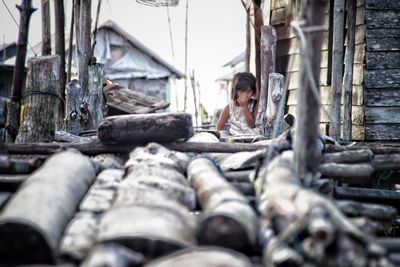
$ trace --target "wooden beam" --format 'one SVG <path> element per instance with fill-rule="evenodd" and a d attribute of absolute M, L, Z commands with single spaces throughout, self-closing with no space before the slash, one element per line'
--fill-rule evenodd
<path fill-rule="evenodd" d="M 347 1 L 347 19 L 348 23 L 347 34 L 347 45 L 346 49 L 347 55 L 345 64 L 345 68 L 344 81 L 345 89 L 343 119 L 343 140 L 351 141 L 352 131 L 352 114 L 353 74 L 353 66 L 355 51 L 355 31 L 356 9 L 356 1 Z"/>
<path fill-rule="evenodd" d="M 330 136 L 336 140 L 340 140 L 340 120 L 342 91 L 343 71 L 343 64 L 344 28 L 344 22 L 345 0 L 335 0 L 333 8 L 334 8 L 333 38 L 332 69 L 332 101 L 331 112 L 332 120 L 330 124 Z"/>
<path fill-rule="evenodd" d="M 51 53 L 51 39 L 50 35 L 51 30 L 50 15 L 50 0 L 41 0 L 41 8 L 42 28 L 42 55 L 50 55 Z"/>

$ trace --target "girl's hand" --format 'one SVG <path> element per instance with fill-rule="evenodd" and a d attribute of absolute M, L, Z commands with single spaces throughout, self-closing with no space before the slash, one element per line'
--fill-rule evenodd
<path fill-rule="evenodd" d="M 239 105 L 243 107 L 244 106 L 246 106 L 246 108 L 250 99 L 251 98 L 244 94 L 243 95 L 239 95 L 237 101 Z"/>

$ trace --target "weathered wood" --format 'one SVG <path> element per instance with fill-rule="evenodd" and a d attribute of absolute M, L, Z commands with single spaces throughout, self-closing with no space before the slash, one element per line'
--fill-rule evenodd
<path fill-rule="evenodd" d="M 344 24 L 345 0 L 335 0 L 333 8 L 334 8 L 333 21 L 333 41 L 332 64 L 332 73 L 333 73 L 331 82 L 332 92 L 331 116 L 331 120 L 329 129 L 330 133 L 330 136 L 336 140 L 339 140 L 341 131 L 340 127 L 341 109 L 343 75 L 344 43 Z"/>
<path fill-rule="evenodd" d="M 14 142 L 17 135 L 20 124 L 20 112 L 21 108 L 20 104 L 23 85 L 24 81 L 24 69 L 26 57 L 27 49 L 28 38 L 28 34 L 30 19 L 31 14 L 36 10 L 32 6 L 32 0 L 22 0 L 21 5 L 17 7 L 20 12 L 19 32 L 18 36 L 16 57 L 11 90 L 10 99 L 11 100 L 8 112 L 7 120 L 6 133 L 6 142 Z"/>
<path fill-rule="evenodd" d="M 79 32 L 79 43 L 78 50 L 79 48 L 78 57 L 78 70 L 79 80 L 81 85 L 82 91 L 81 97 L 88 95 L 89 90 L 89 65 L 91 54 L 91 8 L 92 0 L 78 1 L 76 6 L 80 6 L 79 17 L 79 24 L 80 30 L 75 32 L 77 33 L 77 36 Z"/>
<path fill-rule="evenodd" d="M 61 151 L 67 148 L 74 148 L 80 151 L 84 154 L 91 155 L 95 155 L 105 153 L 128 153 L 138 146 L 142 146 L 147 143 L 137 144 L 106 144 L 96 141 L 88 141 L 90 142 L 78 143 L 67 143 L 63 144 L 57 143 L 35 143 L 13 144 L 6 144 L 9 154 L 45 154 L 43 155 L 53 154 Z M 228 153 L 232 153 L 246 151 L 253 151 L 265 148 L 266 145 L 234 143 L 207 143 L 199 142 L 201 143 L 188 142 L 186 143 L 175 143 L 163 144 L 170 149 L 183 152 L 192 152 L 201 153 L 205 152 Z"/>
<path fill-rule="evenodd" d="M 191 137 L 194 134 L 191 115 L 189 113 L 179 112 L 175 113 L 164 113 L 135 115 L 124 115 L 108 117 L 98 126 L 98 136 L 101 141 L 105 143 L 138 143 L 157 142 L 164 143 L 176 141 L 180 139 L 186 139 Z"/>
<path fill-rule="evenodd" d="M 366 68 L 369 69 L 400 69 L 400 53 L 398 52 L 368 52 L 367 50 L 366 55 Z"/>
<path fill-rule="evenodd" d="M 400 4 L 398 1 L 386 0 L 365 0 L 365 7 L 368 9 L 400 9 Z"/>
<path fill-rule="evenodd" d="M 244 250 L 249 248 L 256 243 L 256 215 L 254 211 L 250 206 L 246 198 L 227 182 L 223 175 L 214 163 L 209 158 L 201 157 L 193 160 L 189 165 L 187 171 L 189 181 L 195 190 L 200 204 L 205 215 L 197 229 L 196 237 L 200 244 L 216 245 L 237 250 Z"/>
<path fill-rule="evenodd" d="M 93 130 L 97 129 L 99 125 L 102 121 L 104 116 L 103 115 L 104 102 L 102 81 L 104 72 L 104 64 L 96 64 L 94 65 L 89 65 L 88 70 L 88 88 L 82 90 L 83 98 L 81 105 L 81 122 L 81 131 L 89 130 Z"/>
<path fill-rule="evenodd" d="M 230 184 L 234 187 L 241 193 L 246 196 L 254 196 L 255 194 L 254 184 L 249 182 L 230 182 Z"/>
<path fill-rule="evenodd" d="M 397 208 L 400 204 L 400 192 L 393 191 L 389 190 L 378 189 L 362 188 L 356 188 L 354 187 L 350 188 L 338 187 L 334 188 L 333 196 L 338 199 L 346 199 L 363 201 L 376 203 L 377 204 L 385 204 L 392 205 Z"/>
<path fill-rule="evenodd" d="M 273 228 L 277 234 L 279 240 L 275 246 L 282 244 L 293 247 L 297 240 L 300 242 L 296 237 L 306 229 L 308 235 L 301 237 L 302 248 L 301 252 L 307 256 L 303 261 L 312 261 L 320 266 L 331 266 L 326 264 L 332 261 L 336 263 L 336 258 L 341 251 L 331 251 L 335 256 L 333 258 L 331 253 L 326 253 L 326 249 L 335 242 L 340 242 L 342 233 L 349 233 L 357 237 L 359 244 L 365 247 L 370 242 L 371 238 L 352 224 L 347 217 L 345 217 L 331 201 L 319 194 L 303 186 L 300 179 L 296 176 L 293 162 L 294 155 L 292 151 L 285 151 L 266 165 L 263 166 L 259 173 L 260 189 L 258 193 L 258 208 L 262 215 L 274 223 Z M 320 252 L 313 253 L 307 249 L 310 245 Z M 268 261 L 271 257 L 271 253 L 265 253 L 264 258 Z M 295 266 L 304 266 L 304 264 Z M 331 260 L 327 259 L 328 255 Z M 353 245 L 351 241 L 349 245 Z"/>
<path fill-rule="evenodd" d="M 379 171 L 388 170 L 400 170 L 400 154 L 390 154 L 388 155 L 375 155 L 371 162 L 371 163 L 375 170 Z"/>
<path fill-rule="evenodd" d="M 387 88 L 400 87 L 400 74 L 399 70 L 395 69 L 386 69 L 384 70 L 366 70 L 364 74 L 365 76 L 365 87 L 372 88 Z"/>
<path fill-rule="evenodd" d="M 262 9 L 264 3 L 261 1 L 253 1 L 253 12 L 252 10 L 253 27 L 254 37 L 253 35 L 254 49 L 255 72 L 256 82 L 256 97 L 259 99 L 261 87 L 261 83 L 262 79 L 261 77 L 263 73 L 262 66 L 262 50 L 261 45 L 262 47 L 262 31 L 264 26 Z"/>
<path fill-rule="evenodd" d="M 68 83 L 66 91 L 66 125 L 65 127 L 67 132 L 75 135 L 79 135 L 80 131 L 80 119 L 81 115 L 80 104 L 81 104 L 80 99 L 81 87 L 78 80 L 75 79 Z"/>
<path fill-rule="evenodd" d="M 65 26 L 64 1 L 54 1 L 54 6 L 55 28 L 55 54 L 59 56 L 60 60 L 59 75 L 58 74 L 59 80 L 59 84 L 58 88 L 60 97 L 63 101 L 58 102 L 58 108 L 56 120 L 56 130 L 63 130 L 64 128 L 63 122 L 64 120 L 65 109 L 64 105 L 65 95 L 66 75 L 65 68 Z"/>
<path fill-rule="evenodd" d="M 386 106 L 384 107 L 365 107 L 365 119 L 367 123 L 372 123 L 376 124 L 383 123 L 400 124 L 400 116 L 396 116 L 398 115 L 400 111 L 400 107 L 399 106 L 389 107 L 391 106 Z"/>
<path fill-rule="evenodd" d="M 387 28 L 381 28 L 377 29 L 368 29 L 365 33 L 365 37 L 377 38 L 390 37 L 400 37 L 400 33 L 398 29 L 397 28 L 393 29 Z"/>
<path fill-rule="evenodd" d="M 274 26 L 284 24 L 286 24 L 286 9 L 285 7 L 277 9 L 273 10 L 272 9 L 271 15 L 270 24 Z"/>
<path fill-rule="evenodd" d="M 114 198 L 115 192 L 123 177 L 123 170 L 105 170 L 100 173 L 84 198 L 79 205 L 79 211 L 70 222 L 67 227 L 60 243 L 59 253 L 61 258 L 80 262 L 86 257 L 94 245 L 96 241 L 97 228 L 99 219 L 102 215 L 111 205 Z"/>
<path fill-rule="evenodd" d="M 325 163 L 320 165 L 319 171 L 320 171 L 322 176 L 325 177 L 337 180 L 341 182 L 355 184 L 370 184 L 372 181 L 372 175 L 375 169 L 368 163 L 349 164 L 337 163 Z"/>
<path fill-rule="evenodd" d="M 356 21 L 356 1 L 347 1 L 347 40 L 346 53 L 345 64 L 344 79 L 344 87 L 343 120 L 343 140 L 351 140 L 352 134 L 352 99 L 353 91 L 352 93 L 353 85 L 353 67 L 355 50 L 355 46 L 356 28 L 355 29 Z"/>
<path fill-rule="evenodd" d="M 256 125 L 264 132 L 264 127 L 267 114 L 266 114 L 268 106 L 269 77 L 269 75 L 275 71 L 276 49 L 277 35 L 274 27 L 268 26 L 263 26 L 261 30 L 261 82 L 259 102 L 258 110 L 256 120 Z"/>
<path fill-rule="evenodd" d="M 360 149 L 358 150 L 347 151 L 332 153 L 325 153 L 322 158 L 322 163 L 350 163 L 365 162 L 370 162 L 374 155 L 372 151 L 369 149 Z"/>
<path fill-rule="evenodd" d="M 381 237 L 376 239 L 376 243 L 381 246 L 385 248 L 390 252 L 400 252 L 400 238 L 385 237 Z"/>
<path fill-rule="evenodd" d="M 170 103 L 164 100 L 160 101 L 152 97 L 148 96 L 136 91 L 126 88 L 124 88 L 116 84 L 111 84 L 104 87 L 104 94 L 106 98 L 106 104 L 110 107 L 119 111 L 124 114 L 140 114 L 151 113 L 158 110 L 165 109 L 169 107 Z M 120 115 L 118 114 L 112 114 L 116 112 L 113 112 L 108 111 L 109 115 Z"/>
<path fill-rule="evenodd" d="M 399 102 L 400 104 L 400 88 L 388 88 L 372 89 L 366 88 L 364 92 L 365 105 L 368 106 L 389 106 L 387 107 L 393 106 L 391 107 L 398 105 Z"/>
<path fill-rule="evenodd" d="M 13 195 L 9 192 L 0 192 L 0 211 L 3 207 L 11 197 Z"/>
<path fill-rule="evenodd" d="M 400 140 L 400 137 L 398 133 L 400 132 L 400 124 L 371 124 L 367 122 L 365 127 L 366 129 L 366 140 Z"/>
<path fill-rule="evenodd" d="M 394 207 L 387 205 L 374 204 L 370 203 L 365 203 L 347 200 L 340 200 L 335 203 L 339 207 L 342 212 L 348 216 L 354 217 L 365 216 L 372 219 L 382 221 L 390 221 L 396 217 L 398 211 Z"/>
<path fill-rule="evenodd" d="M 123 167 L 125 160 L 125 155 L 122 155 L 109 153 L 107 154 L 99 154 L 90 159 L 94 160 L 92 161 L 99 163 L 99 167 L 100 171 L 102 171 L 108 169 L 123 169 Z"/>
<path fill-rule="evenodd" d="M 224 175 L 226 179 L 230 182 L 251 182 L 252 180 L 252 178 L 255 173 L 255 171 L 253 170 L 245 170 L 241 171 L 228 171 L 224 172 Z"/>
<path fill-rule="evenodd" d="M 50 34 L 51 30 L 50 31 L 51 26 L 50 19 L 50 1 L 48 0 L 41 0 L 41 18 L 42 38 L 42 48 L 41 46 L 43 56 L 52 54 L 51 53 L 51 38 Z"/>
<path fill-rule="evenodd" d="M 150 258 L 166 254 L 185 247 L 193 245 L 194 239 L 195 218 L 189 213 L 189 209 L 182 205 L 190 198 L 193 203 L 195 197 L 194 193 L 183 176 L 180 180 L 179 171 L 181 167 L 178 158 L 173 156 L 173 152 L 156 144 L 150 144 L 145 148 L 137 149 L 131 153 L 129 161 L 126 165 L 126 172 L 125 179 L 120 183 L 114 203 L 101 219 L 97 240 L 101 242 L 116 242 L 144 254 Z M 192 195 L 188 196 L 190 189 Z"/>
<path fill-rule="evenodd" d="M 400 51 L 400 38 L 398 37 L 391 37 L 373 38 L 367 37 L 366 40 L 366 45 L 367 51 Z"/>
<path fill-rule="evenodd" d="M 286 101 L 284 84 L 284 75 L 277 73 L 271 73 L 269 76 L 268 101 L 267 102 L 266 116 L 265 131 L 264 135 L 268 138 L 275 138 L 283 133 L 284 127 L 284 111 L 285 105 L 280 102 Z"/>
<path fill-rule="evenodd" d="M 400 149 L 397 145 L 391 146 L 382 144 L 366 143 L 362 143 L 361 145 L 353 146 L 342 146 L 338 145 L 326 144 L 324 149 L 325 153 L 341 152 L 346 151 L 365 149 L 368 149 L 372 151 L 375 155 L 378 154 L 387 154 L 400 153 Z"/>
<path fill-rule="evenodd" d="M 240 170 L 247 169 L 251 168 L 252 169 L 258 166 L 260 162 L 264 157 L 266 152 L 266 150 L 262 149 L 260 150 L 255 151 L 247 152 L 249 151 L 243 152 L 234 153 L 232 154 L 227 156 L 219 162 L 219 166 L 223 171 Z"/>
<path fill-rule="evenodd" d="M 80 201 L 95 177 L 95 169 L 89 158 L 82 155 L 77 151 L 71 150 L 55 155 L 46 161 L 42 168 L 35 172 L 22 186 L 3 210 L 0 216 L 0 234 L 2 238 L 0 245 L 0 254 L 3 262 L 9 262 L 14 264 L 51 263 L 55 262 L 56 252 L 62 234 L 69 221 L 72 217 Z"/>
<path fill-rule="evenodd" d="M 396 10 L 375 10 L 367 9 L 365 15 L 367 29 L 371 29 L 369 28 L 376 29 L 394 29 L 399 28 L 399 25 L 400 11 Z M 392 1 L 395 2 L 397 1 Z"/>
<path fill-rule="evenodd" d="M 80 261 L 84 260 L 95 243 L 95 239 L 97 230 L 98 219 L 96 215 L 90 212 L 77 212 L 74 217 L 69 223 L 66 229 L 60 242 L 59 251 L 59 256 L 63 259 L 69 261 Z"/>
<path fill-rule="evenodd" d="M 52 142 L 54 139 L 56 124 L 56 116 L 61 96 L 59 93 L 59 75 L 60 61 L 59 56 L 45 56 L 43 57 L 34 57 L 29 59 L 28 64 L 28 69 L 27 82 L 25 92 L 25 105 L 22 122 L 16 141 L 17 143 L 38 142 Z"/>
<path fill-rule="evenodd" d="M 112 243 L 104 244 L 96 245 L 92 250 L 90 254 L 81 265 L 83 267 L 113 266 L 114 267 L 141 266 L 142 266 L 145 261 L 144 256 L 140 253 L 131 250 L 123 246 Z"/>
<path fill-rule="evenodd" d="M 90 141 L 90 137 L 87 137 L 79 136 L 63 131 L 56 131 L 54 139 L 54 141 L 59 142 L 85 142 Z"/>
<path fill-rule="evenodd" d="M 74 47 L 73 48 L 73 43 L 75 18 L 75 4 L 76 0 L 73 0 L 72 3 L 71 14 L 70 29 L 68 47 L 68 55 L 67 70 L 66 83 L 69 83 L 71 80 L 72 60 L 72 55 Z M 75 50 L 77 53 L 77 46 L 75 46 Z M 76 52 L 76 56 L 77 58 L 77 54 Z"/>
<path fill-rule="evenodd" d="M 294 148 L 295 154 L 296 175 L 303 180 L 306 178 L 307 173 L 315 174 L 318 169 L 320 157 L 320 152 L 317 148 L 317 142 L 319 134 L 319 121 L 320 117 L 319 104 L 319 90 L 315 88 L 318 92 L 313 92 L 312 85 L 318 87 L 318 82 L 320 79 L 320 68 L 321 50 L 323 38 L 322 32 L 305 33 L 306 47 L 302 47 L 301 53 L 305 57 L 304 62 L 305 68 L 300 69 L 300 80 L 301 84 L 299 92 L 299 101 L 300 105 L 297 106 L 298 112 L 296 127 L 295 144 Z M 302 3 L 302 10 L 306 10 L 302 15 L 302 19 L 305 20 L 304 27 L 321 25 L 324 17 L 320 15 L 323 11 L 328 1 L 318 1 L 314 0 Z"/>
<path fill-rule="evenodd" d="M 186 249 L 156 260 L 148 262 L 144 267 L 165 267 L 188 266 L 196 266 L 219 267 L 249 267 L 253 266 L 252 264 L 246 256 L 240 253 L 230 250 L 218 247 L 214 247 L 200 246 L 202 247 L 197 247 Z"/>

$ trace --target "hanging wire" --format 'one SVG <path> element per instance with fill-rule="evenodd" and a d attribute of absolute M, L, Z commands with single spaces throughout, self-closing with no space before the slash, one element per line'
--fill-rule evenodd
<path fill-rule="evenodd" d="M 3 3 L 5 7 L 15 23 L 19 30 L 19 25 L 11 12 L 7 5 L 4 1 L 5 0 L 2 0 Z M 37 55 L 37 54 L 34 50 L 32 46 L 30 44 L 28 40 L 27 42 L 30 48 L 34 54 L 35 58 Z"/>
<path fill-rule="evenodd" d="M 171 48 L 173 63 L 175 66 L 175 58 L 174 45 L 172 32 L 170 16 L 169 8 L 168 6 L 166 7 L 167 13 L 168 22 L 169 30 L 170 40 Z"/>

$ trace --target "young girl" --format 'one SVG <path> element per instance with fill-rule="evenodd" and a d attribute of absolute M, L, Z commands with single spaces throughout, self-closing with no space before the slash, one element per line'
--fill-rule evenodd
<path fill-rule="evenodd" d="M 232 80 L 232 90 L 230 103 L 224 109 L 217 123 L 216 128 L 217 131 L 223 130 L 225 125 L 229 120 L 231 127 L 230 125 L 229 133 L 233 135 L 250 134 L 260 134 L 259 129 L 255 125 L 255 120 L 258 109 L 258 103 L 255 98 L 256 90 L 256 79 L 253 74 L 246 72 L 241 73 L 237 73 Z"/>

